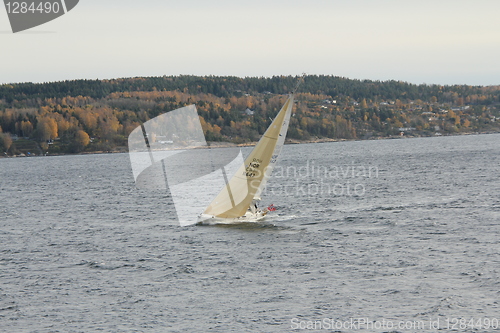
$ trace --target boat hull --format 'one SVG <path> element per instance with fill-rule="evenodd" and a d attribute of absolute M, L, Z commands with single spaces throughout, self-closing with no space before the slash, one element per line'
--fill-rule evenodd
<path fill-rule="evenodd" d="M 268 212 L 260 210 L 254 213 L 249 211 L 243 216 L 236 218 L 223 218 L 215 216 L 205 214 L 201 214 L 198 219 L 198 224 L 230 224 L 245 223 L 258 222 L 264 219 Z"/>

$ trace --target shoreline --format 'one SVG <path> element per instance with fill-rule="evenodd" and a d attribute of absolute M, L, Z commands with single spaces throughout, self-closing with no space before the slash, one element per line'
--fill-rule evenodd
<path fill-rule="evenodd" d="M 378 137 L 374 136 L 369 138 L 343 139 L 323 138 L 319 138 L 306 140 L 286 139 L 285 141 L 285 145 L 299 144 L 322 143 L 334 142 L 357 141 L 370 141 L 379 140 L 402 139 L 422 138 L 441 137 L 459 136 L 466 135 L 477 135 L 496 134 L 500 134 L 500 132 L 489 131 L 487 132 L 465 132 L 452 134 L 430 135 L 399 135 L 384 137 Z M 209 148 L 218 148 L 241 147 L 250 147 L 255 146 L 258 142 L 252 142 L 240 144 L 236 144 L 229 142 L 209 142 Z"/>
<path fill-rule="evenodd" d="M 427 136 L 419 135 L 401 135 L 385 137 L 372 137 L 364 139 L 357 138 L 355 139 L 344 139 L 322 138 L 318 138 L 306 140 L 286 139 L 285 141 L 285 145 L 320 143 L 322 143 L 352 141 L 368 141 L 379 140 L 400 139 L 404 139 L 438 137 L 444 137 L 468 135 L 476 135 L 499 134 L 500 132 L 491 131 L 493 132 L 467 132 L 451 134 L 431 135 Z M 91 151 L 76 153 L 60 153 L 41 155 L 36 155 L 34 154 L 29 156 L 17 155 L 12 156 L 4 155 L 0 155 L 0 159 L 5 158 L 41 157 L 74 155 L 107 154 L 128 153 L 128 147 L 123 147 L 110 151 Z M 206 147 L 202 149 L 213 148 L 218 148 L 251 147 L 255 146 L 258 142 L 250 142 L 239 144 L 228 142 L 210 141 Z"/>

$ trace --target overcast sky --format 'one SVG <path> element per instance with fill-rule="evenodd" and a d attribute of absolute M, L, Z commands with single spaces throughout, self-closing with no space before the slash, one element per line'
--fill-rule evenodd
<path fill-rule="evenodd" d="M 0 8 L 0 83 L 27 82 L 44 82 L 69 79 L 85 79 L 188 74 L 199 75 L 272 76 L 307 73 L 342 76 L 350 78 L 380 80 L 399 80 L 418 83 L 488 85 L 500 84 L 500 0 L 253 0 L 243 1 L 237 0 L 82 0 L 74 9 L 58 19 L 24 32 L 12 34 L 5 8 Z"/>

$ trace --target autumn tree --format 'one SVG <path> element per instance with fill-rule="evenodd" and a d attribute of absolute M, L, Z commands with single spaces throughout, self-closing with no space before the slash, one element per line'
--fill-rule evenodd
<path fill-rule="evenodd" d="M 357 137 L 356 136 L 355 130 L 352 126 L 351 120 L 347 120 L 342 117 L 343 116 L 337 115 L 335 119 L 335 136 L 338 138 L 345 138 L 349 139 Z"/>
<path fill-rule="evenodd" d="M 32 123 L 28 120 L 29 121 L 22 121 L 21 124 L 21 130 L 23 137 L 30 137 L 33 132 L 33 127 Z"/>
<path fill-rule="evenodd" d="M 90 138 L 88 134 L 86 132 L 82 130 L 78 130 L 75 134 L 75 141 L 79 146 L 84 147 L 88 146 L 90 142 Z"/>
<path fill-rule="evenodd" d="M 73 142 L 69 145 L 68 150 L 69 152 L 73 153 L 77 153 L 82 151 L 88 146 L 90 142 L 90 138 L 88 134 L 83 130 L 80 129 L 75 132 L 74 138 Z"/>
<path fill-rule="evenodd" d="M 0 149 L 2 150 L 6 153 L 10 148 L 12 144 L 12 139 L 9 133 L 1 133 L 0 131 Z"/>
<path fill-rule="evenodd" d="M 368 106 L 367 102 L 365 98 L 363 98 L 361 102 L 360 107 L 363 109 L 367 109 L 368 107 Z"/>
<path fill-rule="evenodd" d="M 58 129 L 57 124 L 55 120 L 51 118 L 43 117 L 44 118 L 39 118 L 37 125 L 37 129 L 39 138 L 41 141 L 45 141 L 57 138 L 58 136 Z"/>

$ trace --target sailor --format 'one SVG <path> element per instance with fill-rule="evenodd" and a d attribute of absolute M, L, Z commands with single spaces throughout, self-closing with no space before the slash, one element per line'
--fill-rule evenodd
<path fill-rule="evenodd" d="M 256 214 L 256 213 L 258 210 L 257 203 L 254 201 L 253 201 L 249 208 L 250 208 L 251 213 Z"/>

